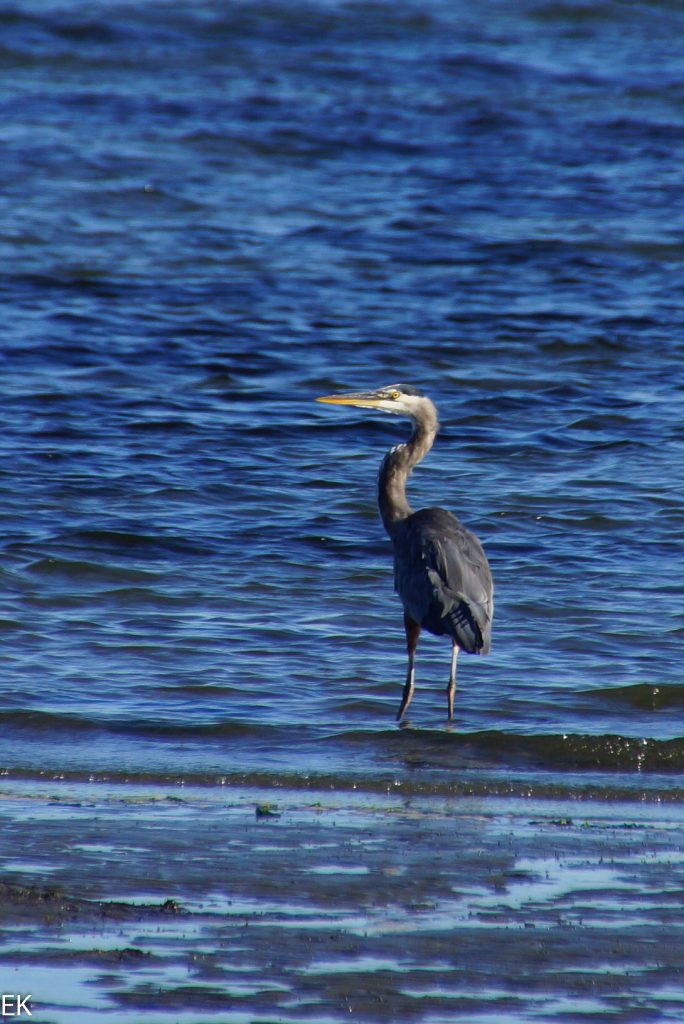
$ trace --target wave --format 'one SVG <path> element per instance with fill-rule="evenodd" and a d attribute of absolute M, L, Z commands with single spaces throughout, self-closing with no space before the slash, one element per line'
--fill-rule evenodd
<path fill-rule="evenodd" d="M 634 684 L 627 686 L 596 688 L 583 691 L 583 696 L 613 705 L 626 705 L 637 709 L 650 711 L 684 706 L 684 686 L 669 684 Z"/>
<path fill-rule="evenodd" d="M 590 771 L 675 772 L 684 770 L 684 738 L 663 739 L 612 734 L 555 733 L 545 734 L 525 734 L 494 730 L 460 733 L 453 731 L 429 732 L 407 728 L 395 732 L 387 731 L 380 734 L 363 731 L 345 734 L 344 741 L 357 744 L 374 743 L 389 753 L 403 756 L 406 762 L 420 768 L 449 769 L 455 770 L 496 768 L 529 769 L 543 771 Z"/>
<path fill-rule="evenodd" d="M 294 735 L 299 746 L 306 744 L 321 765 L 334 761 L 349 764 L 351 752 L 364 747 L 364 763 L 369 771 L 389 759 L 403 763 L 404 767 L 456 771 L 510 768 L 514 770 L 601 772 L 676 772 L 684 770 L 684 737 L 664 739 L 613 734 L 559 733 L 520 733 L 495 730 L 461 732 L 451 729 L 436 731 L 410 728 L 324 732 L 317 727 L 298 724 L 273 725 L 224 719 L 192 723 L 144 718 L 100 718 L 76 714 L 20 709 L 0 712 L 0 728 L 7 737 L 10 730 L 33 733 L 36 737 L 92 733 L 145 737 L 173 741 L 180 739 L 225 741 L 246 739 L 270 750 L 270 763 L 282 748 L 283 765 L 288 763 Z M 630 687 L 641 700 L 651 687 Z"/>
<path fill-rule="evenodd" d="M 613 735 L 568 734 L 520 735 L 492 731 L 479 733 L 475 737 L 462 740 L 466 746 L 471 744 L 476 752 L 501 759 L 510 764 L 521 763 L 547 768 L 567 768 L 597 770 L 675 771 L 684 769 L 684 738 L 664 740 Z"/>
<path fill-rule="evenodd" d="M 160 738 L 168 737 L 209 738 L 252 737 L 276 733 L 282 730 L 238 721 L 202 722 L 190 724 L 153 719 L 98 718 L 70 713 L 57 713 L 25 709 L 0 711 L 0 727 L 6 735 L 9 728 L 34 732 L 39 734 L 102 733 L 121 735 L 143 735 Z"/>

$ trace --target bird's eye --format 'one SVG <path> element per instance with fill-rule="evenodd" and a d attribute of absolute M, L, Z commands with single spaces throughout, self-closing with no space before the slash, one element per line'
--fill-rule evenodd
<path fill-rule="evenodd" d="M 400 398 L 401 394 L 398 390 L 394 390 L 390 392 L 390 398 L 393 400 L 397 400 Z"/>

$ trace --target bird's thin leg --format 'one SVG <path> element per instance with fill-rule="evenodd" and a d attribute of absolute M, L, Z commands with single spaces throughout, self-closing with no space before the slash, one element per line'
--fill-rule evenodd
<path fill-rule="evenodd" d="M 403 692 L 401 704 L 397 716 L 397 721 L 401 721 L 413 695 L 415 679 L 415 653 L 420 632 L 420 626 L 405 613 L 404 620 L 408 657 L 408 667 L 406 680 Z"/>
<path fill-rule="evenodd" d="M 448 708 L 448 720 L 453 721 L 454 701 L 456 686 L 456 669 L 458 653 L 460 649 L 456 643 L 453 643 L 452 650 L 451 665 L 449 682 L 446 689 Z"/>

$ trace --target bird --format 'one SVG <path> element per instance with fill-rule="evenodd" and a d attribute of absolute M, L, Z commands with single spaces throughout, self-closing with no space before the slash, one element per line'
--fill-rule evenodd
<path fill-rule="evenodd" d="M 378 503 L 381 519 L 393 547 L 395 589 L 403 604 L 408 668 L 400 706 L 396 718 L 401 723 L 414 694 L 416 649 L 421 630 L 451 639 L 452 647 L 449 681 L 446 689 L 448 721 L 453 721 L 458 651 L 483 655 L 490 652 L 494 586 L 490 567 L 481 541 L 450 512 L 440 507 L 430 507 L 413 512 L 406 497 L 406 479 L 432 448 L 439 429 L 437 409 L 429 397 L 412 385 L 396 384 L 374 390 L 321 396 L 315 401 L 380 411 L 409 418 L 414 425 L 408 442 L 396 445 L 387 452 L 380 466 L 378 481 Z"/>

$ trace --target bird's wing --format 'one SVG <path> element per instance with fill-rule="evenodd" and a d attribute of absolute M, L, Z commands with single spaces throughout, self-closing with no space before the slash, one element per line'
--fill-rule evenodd
<path fill-rule="evenodd" d="M 489 650 L 493 599 L 492 578 L 484 551 L 478 539 L 452 515 L 441 509 L 426 509 L 409 517 L 395 537 L 395 585 L 409 616 L 433 633 L 450 635 L 465 651 L 485 653 Z"/>

